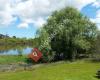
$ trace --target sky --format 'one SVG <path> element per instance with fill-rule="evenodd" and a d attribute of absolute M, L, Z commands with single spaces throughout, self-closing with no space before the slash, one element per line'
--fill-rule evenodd
<path fill-rule="evenodd" d="M 59 10 L 65 7 L 70 6 L 78 9 L 81 13 L 85 15 L 93 22 L 95 22 L 98 27 L 99 31 L 100 29 L 100 0 L 0 0 L 0 34 L 8 34 L 10 36 L 14 36 L 22 38 L 23 37 L 30 38 L 34 38 L 35 36 L 36 31 L 40 28 L 44 26 L 42 25 L 45 24 L 48 18 L 55 10 Z"/>

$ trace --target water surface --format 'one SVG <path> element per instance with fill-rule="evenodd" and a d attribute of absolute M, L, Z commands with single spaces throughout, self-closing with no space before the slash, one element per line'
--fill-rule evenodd
<path fill-rule="evenodd" d="M 16 55 L 27 54 L 31 53 L 31 52 L 33 48 L 34 47 L 27 46 L 23 45 L 25 46 L 22 45 L 18 46 L 12 45 L 14 46 L 10 46 L 6 45 L 7 46 L 0 46 L 0 55 Z"/>

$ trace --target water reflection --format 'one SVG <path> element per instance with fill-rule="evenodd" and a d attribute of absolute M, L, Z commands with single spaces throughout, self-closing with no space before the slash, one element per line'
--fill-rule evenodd
<path fill-rule="evenodd" d="M 28 46 L 22 45 L 18 46 L 12 45 L 14 46 L 10 45 L 9 46 L 7 45 L 5 46 L 0 46 L 0 55 L 18 55 L 27 54 L 31 53 L 33 47 L 32 46 Z"/>

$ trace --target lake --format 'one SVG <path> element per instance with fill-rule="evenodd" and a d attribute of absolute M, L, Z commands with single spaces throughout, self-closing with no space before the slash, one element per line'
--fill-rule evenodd
<path fill-rule="evenodd" d="M 0 55 L 14 55 L 27 54 L 31 53 L 31 52 L 33 48 L 32 46 L 28 46 L 22 45 L 18 46 L 12 45 L 14 46 L 9 45 L 11 46 L 7 45 L 5 46 L 0 46 Z"/>

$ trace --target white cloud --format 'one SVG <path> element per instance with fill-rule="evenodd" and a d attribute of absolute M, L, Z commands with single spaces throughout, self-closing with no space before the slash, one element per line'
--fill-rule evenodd
<path fill-rule="evenodd" d="M 18 27 L 19 28 L 28 28 L 28 23 L 22 22 L 24 23 L 19 24 Z"/>
<path fill-rule="evenodd" d="M 99 31 L 100 29 L 100 24 L 97 24 Z"/>
<path fill-rule="evenodd" d="M 23 27 L 23 28 L 25 27 L 26 29 L 26 25 L 28 28 L 28 24 L 31 23 L 38 27 L 40 27 L 47 21 L 44 18 L 48 17 L 53 11 L 58 10 L 66 6 L 73 6 L 79 9 L 80 10 L 85 6 L 90 3 L 97 1 L 95 0 L 0 0 L 0 25 L 3 24 L 1 25 L 6 25 L 6 26 L 10 24 L 12 24 L 12 22 L 13 22 L 17 19 L 13 16 L 17 16 L 21 19 L 22 23 L 19 25 L 17 26 L 19 27 Z"/>
<path fill-rule="evenodd" d="M 96 18 L 90 20 L 93 22 L 96 23 L 100 31 L 100 11 L 99 9 L 96 13 Z"/>
<path fill-rule="evenodd" d="M 96 19 L 99 20 L 99 24 L 100 22 L 100 8 L 96 13 Z"/>
<path fill-rule="evenodd" d="M 97 2 L 95 1 L 97 0 L 70 0 L 72 1 L 71 4 L 74 8 L 75 7 L 80 10 L 87 5 L 91 3 Z"/>
<path fill-rule="evenodd" d="M 97 13 L 96 17 L 99 18 L 100 18 L 100 8 L 97 12 Z"/>
<path fill-rule="evenodd" d="M 16 15 L 17 15 L 21 18 L 22 22 L 24 19 L 32 19 L 34 22 L 36 22 L 36 24 L 37 24 L 38 20 L 40 17 L 43 18 L 49 16 L 52 12 L 59 9 L 65 7 L 63 6 L 67 6 L 65 4 L 67 0 L 61 0 L 63 1 L 59 0 L 26 0 L 28 1 L 18 3 L 14 8 L 16 11 L 15 10 Z M 37 21 L 35 21 L 33 20 L 37 20 Z M 43 20 L 45 19 L 41 19 Z"/>
<path fill-rule="evenodd" d="M 45 19 L 44 19 L 40 17 L 41 18 L 39 18 L 35 21 L 33 22 L 35 26 L 43 27 L 41 26 L 46 23 Z"/>
<path fill-rule="evenodd" d="M 8 13 L 4 12 L 0 12 L 0 22 L 2 25 L 6 25 L 10 24 L 13 20 L 13 17 Z"/>
<path fill-rule="evenodd" d="M 97 24 L 100 24 L 100 18 L 93 18 L 95 19 L 90 19 L 91 21 Z"/>
<path fill-rule="evenodd" d="M 28 21 L 27 24 L 29 23 L 33 23 L 37 26 L 41 26 L 45 21 L 44 22 L 44 17 L 46 17 L 50 15 L 52 11 L 53 12 L 55 10 L 57 10 L 65 6 L 66 6 L 66 4 L 67 0 L 61 0 L 63 1 L 59 0 L 29 0 L 23 1 L 25 0 L 21 1 L 23 0 L 7 0 L 9 1 L 4 0 L 0 0 L 0 24 L 7 25 L 11 24 L 15 19 L 15 17 L 12 17 L 15 15 L 19 17 L 21 20 L 23 25 L 23 21 L 25 24 L 27 20 Z"/>
<path fill-rule="evenodd" d="M 100 6 L 100 1 L 95 1 L 92 6 L 93 6 L 97 8 L 99 8 Z"/>
<path fill-rule="evenodd" d="M 2 25 L 6 25 L 7 26 L 8 25 L 15 20 L 15 17 L 12 16 L 8 9 L 9 9 L 8 3 L 9 5 L 10 1 L 11 0 L 5 1 L 7 0 L 0 0 L 0 24 Z"/>

